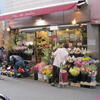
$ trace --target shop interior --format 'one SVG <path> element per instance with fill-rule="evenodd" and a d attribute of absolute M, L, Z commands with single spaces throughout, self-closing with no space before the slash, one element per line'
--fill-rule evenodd
<path fill-rule="evenodd" d="M 51 26 L 43 27 L 31 28 L 19 29 L 19 34 L 15 35 L 14 37 L 18 38 L 18 41 L 14 40 L 16 41 L 15 45 L 16 43 L 16 49 L 24 49 L 28 47 L 29 48 L 25 50 L 25 53 L 29 53 L 31 55 L 36 53 L 35 58 L 39 60 L 39 61 L 36 60 L 36 62 L 42 61 L 41 60 L 41 55 L 43 55 L 43 49 L 49 48 L 53 48 L 52 49 L 57 47 L 60 43 L 64 43 L 62 44 L 68 43 L 69 45 L 69 47 L 76 47 L 85 48 L 86 50 L 87 46 L 87 27 L 86 23 L 82 23 L 84 24 L 71 25 L 67 25 Z"/>

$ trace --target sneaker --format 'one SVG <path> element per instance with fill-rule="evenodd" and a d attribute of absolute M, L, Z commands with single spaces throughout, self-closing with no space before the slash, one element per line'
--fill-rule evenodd
<path fill-rule="evenodd" d="M 5 80 L 2 78 L 0 78 L 0 80 Z"/>
<path fill-rule="evenodd" d="M 51 86 L 55 86 L 55 83 L 51 83 Z"/>

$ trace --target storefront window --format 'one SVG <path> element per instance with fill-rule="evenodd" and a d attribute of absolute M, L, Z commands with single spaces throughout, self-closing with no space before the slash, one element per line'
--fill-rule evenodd
<path fill-rule="evenodd" d="M 19 33 L 19 34 L 14 36 L 13 38 L 15 46 L 15 49 L 19 50 L 19 49 L 23 50 L 24 48 L 24 53 L 28 54 L 32 56 L 32 54 L 35 54 L 36 58 L 37 58 L 38 62 L 41 61 L 42 56 L 48 51 L 45 52 L 44 49 L 46 49 L 51 48 L 51 49 L 55 46 L 56 46 L 61 43 L 66 44 L 64 43 L 68 43 L 70 48 L 75 47 L 82 47 L 86 48 L 87 46 L 87 27 L 82 25 L 81 26 L 73 27 L 75 26 L 71 27 L 58 28 L 58 30 L 52 30 L 52 31 L 48 29 L 44 30 L 37 30 L 30 33 L 26 32 L 27 33 L 23 32 Z"/>
<path fill-rule="evenodd" d="M 59 42 L 64 43 L 69 43 L 70 47 L 71 45 L 75 46 L 78 46 L 87 47 L 87 27 L 85 26 L 82 26 L 78 27 L 75 28 L 75 27 L 70 28 L 60 29 L 56 31 L 51 32 L 54 33 L 52 34 L 57 36 L 55 38 L 54 36 L 54 41 L 55 39 L 57 43 L 61 43 Z"/>

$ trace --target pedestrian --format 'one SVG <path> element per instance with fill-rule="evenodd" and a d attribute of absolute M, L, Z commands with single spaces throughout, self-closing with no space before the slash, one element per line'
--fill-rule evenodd
<path fill-rule="evenodd" d="M 4 47 L 0 47 L 0 61 L 3 62 L 3 55 Z"/>
<path fill-rule="evenodd" d="M 54 58 L 53 65 L 53 72 L 52 81 L 51 85 L 54 86 L 58 84 L 59 82 L 59 74 L 61 65 L 62 63 L 63 65 L 66 60 L 68 56 L 68 52 L 66 48 L 68 48 L 68 45 L 63 45 L 63 47 L 57 49 L 53 54 Z"/>
<path fill-rule="evenodd" d="M 23 58 L 17 55 L 11 55 L 10 57 L 10 61 L 12 61 L 14 65 L 13 67 L 14 69 L 14 78 L 18 77 L 17 76 L 17 72 L 20 67 L 22 67 L 26 73 L 27 71 L 26 70 L 26 66 Z"/>
<path fill-rule="evenodd" d="M 4 59 L 3 54 L 4 47 L 0 47 L 0 79 L 2 79 L 1 75 L 2 71 L 2 67 L 3 65 L 2 64 Z"/>
<path fill-rule="evenodd" d="M 3 67 L 2 62 L 2 60 L 0 58 L 0 80 L 4 79 L 1 77 L 2 71 L 2 65 Z"/>

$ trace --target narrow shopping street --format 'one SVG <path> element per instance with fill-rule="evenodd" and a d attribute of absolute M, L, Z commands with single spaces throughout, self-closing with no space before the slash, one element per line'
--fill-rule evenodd
<path fill-rule="evenodd" d="M 74 88 L 70 87 L 62 88 L 53 87 L 48 84 L 43 82 L 35 81 L 33 79 L 27 78 L 29 79 L 23 78 L 25 79 L 18 78 L 20 79 L 15 79 L 3 76 L 4 80 L 0 80 L 0 93 L 2 93 L 8 96 L 12 100 L 97 100 L 96 96 L 100 96 L 100 87 L 95 88 L 97 89 L 81 88 Z M 99 98 L 97 99 L 99 100 Z"/>

